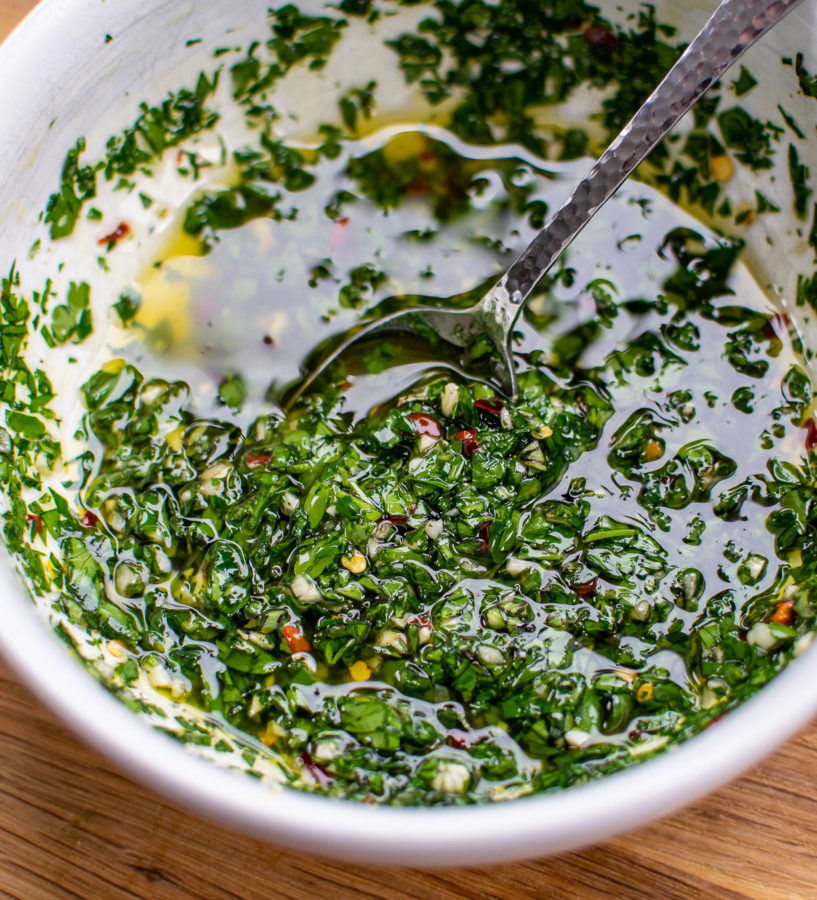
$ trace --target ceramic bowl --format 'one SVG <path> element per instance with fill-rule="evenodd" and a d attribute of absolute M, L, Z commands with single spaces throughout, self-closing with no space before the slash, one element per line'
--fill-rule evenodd
<path fill-rule="evenodd" d="M 562 852 L 605 839 L 677 809 L 736 776 L 798 730 L 817 711 L 817 650 L 808 650 L 750 701 L 689 742 L 626 771 L 563 792 L 468 808 L 385 808 L 313 796 L 253 779 L 191 752 L 116 699 L 57 638 L 50 627 L 47 605 L 33 600 L 5 552 L 0 567 L 0 648 L 21 679 L 82 737 L 152 789 L 215 820 L 277 843 L 345 860 L 418 866 L 485 864 Z M 3 264 L 17 258 L 24 272 L 38 216 L 58 179 L 63 158 L 80 134 L 99 152 L 108 136 L 134 119 L 139 101 L 190 81 L 228 34 L 231 43 L 247 42 L 265 29 L 266 4 L 252 0 L 119 0 L 114 4 L 89 0 L 44 0 L 0 48 L 0 106 L 5 112 L 0 133 L 0 243 Z M 817 70 L 817 6 L 806 3 L 747 56 L 746 63 L 760 83 L 750 97 L 754 114 L 773 119 L 779 102 L 812 134 L 817 118 L 817 100 L 796 95 L 794 71 L 781 66 L 780 57 L 803 52 L 810 69 Z M 798 274 L 813 268 L 810 252 L 791 217 L 784 212 L 745 235 L 755 278 L 791 298 Z M 657 11 L 678 24 L 680 37 L 691 37 L 706 17 L 709 8 L 672 1 Z M 355 73 L 369 53 L 357 37 L 344 52 L 346 71 Z M 802 161 L 817 174 L 817 142 L 801 145 Z M 81 239 L 66 250 L 70 265 L 83 268 Z M 136 266 L 144 249 L 137 247 L 123 265 Z M 778 181 L 789 185 L 783 151 Z M 801 317 L 799 322 L 813 347 L 811 325 Z M 43 265 L 62 261 L 55 250 Z M 305 99 L 319 112 L 321 97 Z"/>

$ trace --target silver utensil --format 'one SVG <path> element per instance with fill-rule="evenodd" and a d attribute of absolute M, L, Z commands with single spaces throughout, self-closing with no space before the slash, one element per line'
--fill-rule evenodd
<path fill-rule="evenodd" d="M 559 209 L 549 217 L 543 229 L 513 263 L 501 279 L 472 307 L 455 310 L 421 306 L 398 311 L 352 330 L 343 342 L 317 364 L 287 399 L 290 407 L 326 368 L 354 344 L 374 336 L 398 332 L 420 334 L 430 331 L 456 347 L 469 347 L 479 336 L 488 335 L 498 350 L 497 379 L 512 397 L 516 395 L 516 379 L 510 343 L 513 326 L 534 287 L 599 209 L 675 124 L 744 52 L 794 8 L 802 0 L 723 0 L 672 68 Z"/>

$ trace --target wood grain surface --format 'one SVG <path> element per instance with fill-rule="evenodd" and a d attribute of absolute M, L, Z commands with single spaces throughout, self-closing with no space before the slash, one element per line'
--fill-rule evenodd
<path fill-rule="evenodd" d="M 21 900 L 135 900 L 304 898 L 404 900 L 470 898 L 521 900 L 528 898 L 817 898 L 817 723 L 787 745 L 751 774 L 683 812 L 625 837 L 575 855 L 480 870 L 402 871 L 341 865 L 287 851 L 241 836 L 180 810 L 129 779 L 72 735 L 0 663 L 0 897 Z M 0 0 L 0 38 L 34 5 L 33 0 Z"/>

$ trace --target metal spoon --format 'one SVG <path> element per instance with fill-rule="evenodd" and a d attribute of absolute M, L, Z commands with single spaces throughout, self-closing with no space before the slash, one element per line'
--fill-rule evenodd
<path fill-rule="evenodd" d="M 680 58 L 560 208 L 550 216 L 542 230 L 495 285 L 474 306 L 459 310 L 419 307 L 399 311 L 352 330 L 348 337 L 317 364 L 286 400 L 290 407 L 328 366 L 357 342 L 382 334 L 401 332 L 427 334 L 429 330 L 456 347 L 468 347 L 482 335 L 488 335 L 498 349 L 497 379 L 511 396 L 516 396 L 516 378 L 510 345 L 512 329 L 524 303 L 538 282 L 577 235 L 656 144 L 740 56 L 802 0 L 723 0 Z"/>

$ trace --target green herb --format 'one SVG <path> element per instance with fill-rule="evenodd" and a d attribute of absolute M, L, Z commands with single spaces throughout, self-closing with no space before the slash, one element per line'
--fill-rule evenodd
<path fill-rule="evenodd" d="M 789 144 L 788 151 L 788 160 L 789 172 L 794 198 L 794 209 L 798 218 L 802 219 L 806 216 L 808 200 L 812 192 L 807 183 L 810 174 L 808 168 L 800 162 L 796 148 L 793 144 Z"/>
<path fill-rule="evenodd" d="M 798 53 L 795 58 L 795 70 L 801 91 L 805 96 L 817 98 L 817 76 L 811 75 L 803 64 L 804 57 L 802 53 Z"/>
<path fill-rule="evenodd" d="M 365 118 L 370 118 L 372 113 L 376 81 L 370 81 L 365 87 L 351 89 L 339 102 L 341 117 L 348 130 L 354 133 L 357 129 L 358 117 L 361 113 Z"/>
<path fill-rule="evenodd" d="M 480 384 L 436 378 L 356 423 L 342 414 L 343 387 L 331 383 L 286 420 L 263 415 L 242 432 L 228 421 L 196 418 L 188 408 L 186 384 L 144 379 L 133 367 L 98 372 L 85 386 L 86 428 L 106 450 L 84 484 L 83 501 L 116 534 L 115 545 L 69 544 L 66 590 L 102 630 L 113 629 L 191 684 L 188 699 L 263 738 L 273 723 L 293 760 L 307 753 L 322 775 L 316 789 L 343 797 L 368 797 L 399 803 L 486 798 L 517 785 L 543 791 L 617 769 L 652 740 L 680 740 L 753 691 L 790 657 L 794 640 L 815 617 L 806 574 L 798 575 L 797 628 L 769 621 L 790 571 L 786 555 L 817 528 L 805 510 L 791 518 L 809 469 L 777 462 L 773 448 L 799 426 L 812 398 L 806 375 L 791 368 L 777 402 L 762 400 L 752 386 L 768 373 L 767 316 L 733 305 L 728 279 L 741 245 L 678 229 L 668 234 L 661 253 L 678 264 L 662 286 L 663 304 L 647 304 L 642 313 L 661 317 L 662 326 L 627 343 L 596 370 L 571 372 L 567 348 L 557 342 L 553 352 L 566 360 L 558 380 L 534 360 L 521 373 L 519 403 L 506 407 Z M 638 404 L 646 384 L 657 394 L 701 354 L 726 361 L 730 374 L 711 372 L 706 400 L 716 406 L 722 388 L 741 415 L 765 415 L 778 432 L 740 463 L 723 449 L 720 430 L 701 438 L 702 396 L 674 389 L 656 412 Z M 141 603 L 151 620 L 196 643 L 155 653 L 151 631 L 113 616 L 103 599 L 104 567 L 116 566 L 119 593 Z M 699 544 L 704 527 L 729 590 L 709 584 L 710 562 L 695 568 L 669 537 L 672 518 L 696 510 L 686 541 Z M 601 467 L 616 473 L 640 512 L 624 521 L 612 518 L 587 478 L 568 475 Z M 610 327 L 636 310 L 599 281 L 592 286 Z M 649 659 L 668 649 L 695 675 L 681 684 Z M 228 376 L 218 389 L 222 402 L 238 408 L 247 396 L 239 376 Z M 714 705 L 703 708 L 690 684 L 701 677 L 721 684 Z M 580 661 L 588 649 L 608 662 L 584 675 Z M 444 753 L 452 740 L 464 742 L 458 769 Z M 153 618 L 158 589 L 175 599 Z M 610 415 L 629 406 L 631 410 L 609 434 Z M 318 707 L 303 706 L 306 689 L 322 696 Z M 306 652 L 322 667 L 316 675 L 302 660 Z M 207 674 L 219 670 L 217 690 Z"/>
<path fill-rule="evenodd" d="M 243 403 L 246 396 L 246 390 L 242 377 L 233 373 L 221 382 L 218 391 L 219 397 L 224 404 L 235 409 L 239 408 Z"/>
<path fill-rule="evenodd" d="M 761 192 L 756 190 L 755 193 L 757 213 L 772 212 L 780 212 L 780 207 L 775 204 Z"/>
<path fill-rule="evenodd" d="M 116 312 L 123 327 L 126 327 L 131 324 L 139 309 L 141 301 L 139 296 L 131 292 L 123 292 L 117 301 L 113 304 L 113 308 Z"/>
<path fill-rule="evenodd" d="M 738 78 L 731 82 L 732 89 L 737 96 L 741 96 L 749 92 L 758 82 L 745 67 L 741 65 Z"/>
<path fill-rule="evenodd" d="M 205 107 L 205 100 L 215 92 L 218 80 L 217 74 L 209 78 L 202 72 L 193 91 L 185 89 L 170 94 L 166 100 L 155 106 L 140 104 L 141 113 L 132 126 L 108 141 L 104 173 L 106 180 L 131 176 L 138 171 L 144 171 L 169 148 L 176 146 L 199 132 L 213 127 L 218 119 L 217 113 Z"/>
<path fill-rule="evenodd" d="M 782 106 L 778 105 L 778 109 L 787 126 L 791 129 L 796 136 L 801 139 L 805 139 L 805 135 L 802 131 L 793 117 L 784 110 Z"/>
<path fill-rule="evenodd" d="M 724 140 L 728 148 L 735 150 L 737 159 L 744 163 L 754 170 L 771 168 L 773 154 L 772 139 L 775 133 L 768 123 L 764 124 L 750 115 L 740 107 L 734 107 L 718 114 L 717 119 Z"/>
<path fill-rule="evenodd" d="M 469 88 L 452 115 L 452 128 L 460 137 L 479 144 L 501 139 L 517 141 L 544 156 L 545 144 L 536 131 L 527 109 L 533 105 L 564 101 L 576 85 L 586 80 L 599 87 L 611 84 L 615 88 L 612 96 L 604 102 L 604 123 L 614 135 L 634 112 L 677 56 L 679 50 L 659 39 L 659 32 L 671 37 L 672 31 L 657 25 L 652 7 L 641 8 L 635 31 L 617 31 L 600 16 L 597 9 L 579 0 L 570 0 L 553 9 L 527 0 L 507 0 L 501 5 L 472 0 L 463 8 L 452 0 L 438 0 L 433 4 L 440 17 L 423 19 L 416 34 L 406 33 L 389 43 L 398 55 L 407 83 L 419 85 L 430 102 L 436 104 L 449 96 L 456 85 Z M 562 158 L 568 158 L 585 147 L 574 132 L 562 137 Z M 475 28 L 491 34 L 491 40 L 483 43 L 469 39 Z M 507 123 L 494 125 L 491 118 L 501 116 Z"/>
<path fill-rule="evenodd" d="M 176 145 L 202 130 L 213 127 L 218 118 L 217 114 L 204 108 L 204 101 L 214 92 L 217 82 L 217 75 L 210 79 L 202 73 L 193 92 L 185 89 L 169 96 L 162 104 L 152 107 L 142 103 L 140 114 L 133 126 L 108 141 L 106 161 L 81 167 L 79 160 L 86 147 L 85 139 L 81 137 L 67 155 L 63 166 L 60 190 L 49 197 L 45 212 L 45 221 L 52 239 L 67 237 L 72 233 L 85 202 L 96 196 L 96 181 L 98 172 L 102 170 L 107 181 L 120 177 L 120 184 L 126 187 L 128 182 L 121 178 L 147 169 L 168 148 Z M 95 211 L 91 218 L 98 218 Z"/>
<path fill-rule="evenodd" d="M 812 223 L 808 238 L 809 244 L 817 255 L 817 205 L 815 203 L 812 218 Z"/>
<path fill-rule="evenodd" d="M 90 295 L 90 286 L 84 282 L 77 284 L 71 281 L 67 294 L 67 303 L 53 308 L 50 331 L 54 341 L 60 345 L 70 340 L 73 343 L 82 343 L 93 331 L 91 312 L 89 307 Z"/>
<path fill-rule="evenodd" d="M 44 424 L 41 420 L 32 416 L 16 411 L 11 411 L 6 414 L 6 425 L 11 431 L 16 433 L 28 440 L 35 440 L 44 436 L 46 432 Z"/>
<path fill-rule="evenodd" d="M 73 148 L 69 150 L 63 165 L 60 190 L 49 197 L 45 212 L 45 222 L 50 226 L 49 232 L 52 239 L 62 238 L 72 233 L 84 202 L 96 196 L 96 174 L 101 166 L 80 166 L 79 160 L 86 147 L 85 138 L 79 138 Z"/>

